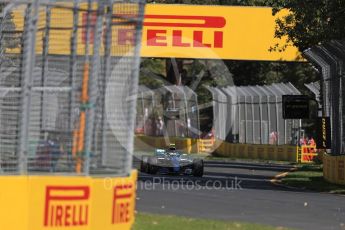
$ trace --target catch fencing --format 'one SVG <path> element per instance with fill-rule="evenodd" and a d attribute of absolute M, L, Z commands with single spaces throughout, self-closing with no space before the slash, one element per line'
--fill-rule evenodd
<path fill-rule="evenodd" d="M 319 116 L 330 117 L 331 123 L 331 138 L 332 142 L 331 153 L 334 155 L 341 155 L 345 154 L 345 138 L 344 134 L 345 126 L 345 122 L 344 118 L 345 112 L 345 105 L 344 101 L 345 91 L 345 83 L 344 79 L 345 75 L 345 41 L 331 41 L 309 49 L 304 52 L 305 57 L 316 66 L 321 76 L 321 81 L 318 83 L 308 84 L 307 86 L 316 96 L 320 109 Z"/>
<path fill-rule="evenodd" d="M 233 86 L 222 88 L 207 87 L 213 96 L 214 122 L 215 135 L 216 139 L 226 141 L 230 143 L 253 144 L 262 144 L 279 145 L 292 144 L 297 145 L 299 140 L 300 120 L 284 120 L 282 116 L 282 95 L 300 95 L 300 92 L 290 83 L 285 84 L 281 83 L 267 86 L 253 86 L 239 87 Z"/>
<path fill-rule="evenodd" d="M 199 111 L 197 94 L 187 86 L 168 85 L 154 90 L 148 88 L 144 86 L 139 86 L 137 106 L 136 134 L 143 134 L 149 136 L 155 136 L 197 138 L 200 136 L 200 130 Z"/>
<path fill-rule="evenodd" d="M 138 84 L 139 54 L 144 5 L 141 0 L 126 1 L 118 0 L 76 0 L 70 1 L 35 0 L 31 1 L 0 1 L 4 6 L 1 16 L 0 29 L 0 174 L 53 173 L 95 175 L 103 174 L 120 175 L 128 175 L 132 169 L 133 135 L 135 116 L 136 95 Z M 124 32 L 131 37 L 130 41 L 121 39 Z"/>

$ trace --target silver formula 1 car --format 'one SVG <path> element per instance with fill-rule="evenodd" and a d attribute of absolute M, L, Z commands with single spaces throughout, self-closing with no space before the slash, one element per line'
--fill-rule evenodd
<path fill-rule="evenodd" d="M 174 146 L 171 146 L 167 149 L 156 149 L 156 150 L 153 156 L 142 156 L 140 168 L 140 171 L 145 173 L 152 174 L 162 173 L 179 175 L 183 174 L 184 175 L 192 175 L 196 177 L 202 177 L 204 172 L 204 163 L 202 159 L 197 159 L 193 158 L 186 154 L 183 154 L 177 150 Z"/>

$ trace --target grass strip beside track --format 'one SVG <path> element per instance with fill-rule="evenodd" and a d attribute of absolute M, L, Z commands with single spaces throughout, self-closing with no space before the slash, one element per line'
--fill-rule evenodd
<path fill-rule="evenodd" d="M 328 182 L 324 180 L 323 175 L 322 166 L 318 165 L 298 165 L 296 171 L 288 173 L 285 177 L 281 179 L 281 183 L 288 186 L 305 189 L 314 191 L 319 192 L 325 192 L 337 194 L 345 194 L 345 186 L 337 185 Z"/>
<path fill-rule="evenodd" d="M 197 230 L 234 230 L 232 229 L 241 230 L 283 230 L 288 228 L 266 226 L 266 225 L 253 224 L 238 222 L 231 222 L 211 220 L 180 217 L 174 216 L 158 215 L 139 213 L 136 216 L 136 221 L 134 225 L 133 230 Z"/>

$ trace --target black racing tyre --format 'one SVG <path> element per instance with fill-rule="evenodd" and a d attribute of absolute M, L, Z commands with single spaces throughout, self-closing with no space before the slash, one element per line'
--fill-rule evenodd
<path fill-rule="evenodd" d="M 146 173 L 150 172 L 149 171 L 148 157 L 147 156 L 143 156 L 141 160 L 140 168 L 140 172 Z"/>
<path fill-rule="evenodd" d="M 198 177 L 202 177 L 204 173 L 204 164 L 203 160 L 197 159 L 193 161 L 193 173 L 192 171 L 193 176 Z"/>
<path fill-rule="evenodd" d="M 157 158 L 155 157 L 149 157 L 148 160 L 148 173 L 151 174 L 157 174 L 157 173 L 159 169 L 158 165 L 157 164 Z"/>

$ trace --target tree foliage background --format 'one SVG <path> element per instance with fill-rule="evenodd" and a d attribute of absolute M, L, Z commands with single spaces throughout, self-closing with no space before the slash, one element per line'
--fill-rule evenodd
<path fill-rule="evenodd" d="M 274 7 L 274 13 L 278 12 L 280 9 L 284 8 L 289 9 L 291 13 L 285 17 L 277 20 L 277 24 L 276 37 L 280 38 L 287 35 L 289 40 L 302 51 L 310 47 L 335 39 L 340 40 L 345 38 L 345 0 L 266 0 L 267 5 Z"/>

